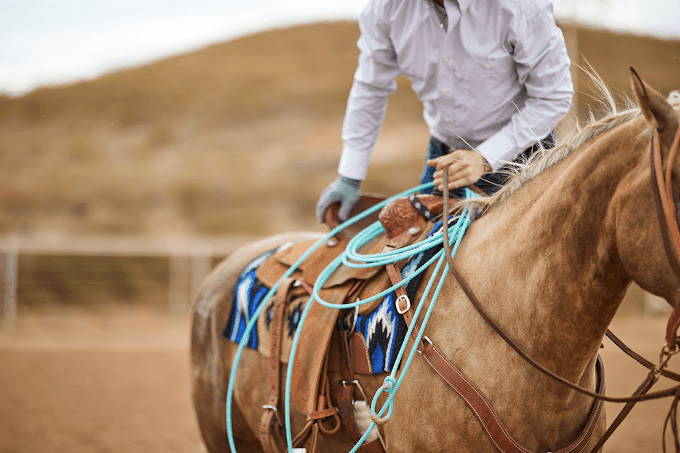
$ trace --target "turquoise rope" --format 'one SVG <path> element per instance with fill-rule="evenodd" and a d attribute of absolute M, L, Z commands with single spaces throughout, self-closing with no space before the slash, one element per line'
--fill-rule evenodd
<path fill-rule="evenodd" d="M 318 292 L 323 286 L 327 280 L 337 268 L 341 262 L 340 257 L 333 261 L 320 275 L 317 279 L 313 288 L 313 297 L 320 304 L 330 308 L 337 308 L 342 309 L 353 308 L 373 301 L 380 298 L 384 297 L 398 288 L 405 285 L 416 276 L 426 270 L 439 256 L 438 253 L 425 263 L 419 267 L 411 274 L 398 283 L 377 294 L 366 299 L 356 301 L 352 303 L 338 304 L 327 302 L 320 298 Z M 395 262 L 400 260 L 394 261 L 387 261 L 386 264 L 390 262 Z"/>
<path fill-rule="evenodd" d="M 417 335 L 404 367 L 397 380 L 395 380 L 395 375 L 414 327 L 416 322 L 412 323 L 407 332 L 390 375 L 385 378 L 385 384 L 376 393 L 371 403 L 371 415 L 376 414 L 375 409 L 377 402 L 382 391 L 387 391 L 389 396 L 377 416 L 382 417 L 386 409 L 388 408 L 387 419 L 391 418 L 396 393 L 405 377 L 417 350 L 417 346 L 420 342 L 437 300 L 440 292 L 449 270 L 449 266 L 447 262 L 429 306 L 423 319 L 422 326 Z M 441 256 L 425 291 L 419 302 L 413 318 L 415 320 L 418 318 L 424 302 L 441 265 L 445 258 L 442 251 Z M 469 217 L 463 219 L 466 222 L 458 235 L 457 239 L 452 238 L 449 240 L 456 242 L 451 252 L 454 257 L 465 231 L 471 221 Z M 366 431 L 359 440 L 350 453 L 355 453 L 377 424 L 373 421 Z"/>
<path fill-rule="evenodd" d="M 303 323 L 314 300 L 328 307 L 341 308 L 349 308 L 370 302 L 376 298 L 370 298 L 350 304 L 332 304 L 324 301 L 319 297 L 318 292 L 332 272 L 329 265 L 319 277 L 315 283 L 313 291 L 302 315 L 292 343 L 287 370 L 285 392 L 285 423 L 286 439 L 288 451 L 292 451 L 292 438 L 290 418 L 290 390 L 294 359 Z M 385 380 L 385 386 L 388 390 L 389 397 L 377 416 L 382 417 L 385 411 L 388 410 L 387 418 L 391 417 L 394 397 L 410 365 L 433 309 L 448 271 L 448 264 L 447 262 L 419 331 L 404 368 L 397 381 L 394 377 L 416 322 L 412 323 L 407 332 L 390 375 Z M 450 241 L 455 242 L 452 253 L 454 257 L 464 233 L 471 222 L 471 217 L 466 207 L 457 223 L 449 228 L 450 233 Z M 427 295 L 445 258 L 441 249 L 432 259 L 440 258 L 420 301 L 413 316 L 414 321 L 418 318 Z M 350 452 L 355 453 L 365 440 L 375 426 L 373 421 L 370 426 Z M 384 260 L 377 260 L 378 265 L 388 264 L 398 254 L 391 252 L 381 254 Z M 382 389 L 374 396 L 371 406 L 371 415 L 375 415 L 375 406 Z M 466 198 L 477 197 L 474 193 L 466 188 Z M 411 279 L 404 279 L 401 283 L 393 286 L 395 288 Z M 424 269 L 430 265 L 431 260 L 421 267 Z"/>
<path fill-rule="evenodd" d="M 233 427 L 231 422 L 232 412 L 232 404 L 235 379 L 242 353 L 248 341 L 249 336 L 265 306 L 281 285 L 282 281 L 290 276 L 308 256 L 312 254 L 318 247 L 346 228 L 380 209 L 393 200 L 434 186 L 432 182 L 420 185 L 389 198 L 353 217 L 332 230 L 318 241 L 309 249 L 290 267 L 265 296 L 247 324 L 245 331 L 240 341 L 232 364 L 226 398 L 226 418 L 228 442 L 231 451 L 236 453 L 236 449 L 233 434 Z M 299 338 L 300 329 L 309 310 L 314 297 L 310 297 L 298 325 L 295 338 Z M 287 442 L 292 445 L 289 432 L 290 430 L 289 410 L 286 410 Z M 291 364 L 294 357 L 294 349 L 292 349 L 290 360 Z M 286 409 L 289 405 L 289 395 L 287 391 Z M 294 342 L 294 348 L 296 348 L 296 342 Z M 288 450 L 292 451 L 291 445 Z"/>

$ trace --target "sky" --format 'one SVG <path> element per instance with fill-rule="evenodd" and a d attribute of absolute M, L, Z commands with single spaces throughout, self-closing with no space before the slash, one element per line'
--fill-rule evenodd
<path fill-rule="evenodd" d="M 0 0 L 0 94 L 20 95 L 40 86 L 70 83 L 91 78 L 126 67 L 131 67 L 261 30 L 323 20 L 356 19 L 368 0 L 261 0 L 257 2 L 230 0 L 205 0 L 198 2 L 175 0 Z M 680 0 L 553 0 L 556 18 L 615 30 L 680 39 Z"/>

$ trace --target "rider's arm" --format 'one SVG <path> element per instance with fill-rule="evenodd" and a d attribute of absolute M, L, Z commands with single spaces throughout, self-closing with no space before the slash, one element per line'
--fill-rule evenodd
<path fill-rule="evenodd" d="M 338 171 L 341 176 L 357 180 L 365 180 L 371 154 L 383 122 L 388 98 L 396 89 L 396 79 L 399 74 L 395 51 L 389 36 L 390 29 L 388 19 L 391 0 L 371 0 L 359 18 L 361 33 L 358 43 L 360 54 L 358 66 L 354 76 L 354 81 L 348 100 L 345 116 L 342 136 L 344 143 Z"/>
<path fill-rule="evenodd" d="M 497 170 L 506 163 L 513 160 L 520 152 L 548 135 L 571 107 L 572 99 L 574 93 L 570 73 L 570 61 L 566 51 L 563 35 L 554 22 L 552 6 L 549 2 L 544 2 L 544 6 L 525 9 L 509 26 L 506 45 L 511 51 L 517 70 L 520 83 L 526 88 L 525 104 L 513 114 L 509 123 L 476 148 L 486 158 L 493 170 Z"/>

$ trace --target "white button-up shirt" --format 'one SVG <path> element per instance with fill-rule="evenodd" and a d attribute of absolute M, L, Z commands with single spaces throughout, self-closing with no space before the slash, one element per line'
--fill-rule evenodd
<path fill-rule="evenodd" d="M 344 145 L 338 171 L 340 175 L 359 180 L 365 179 L 371 153 L 382 124 L 388 97 L 396 88 L 396 79 L 401 73 L 412 81 L 412 87 L 424 105 L 424 118 L 433 136 L 443 142 L 460 143 L 460 138 L 474 144 L 495 171 L 534 143 L 546 137 L 571 106 L 573 91 L 569 69 L 570 64 L 562 34 L 554 22 L 552 5 L 549 0 L 445 0 L 446 15 L 442 14 L 432 0 L 371 0 L 359 18 L 361 34 L 358 44 L 360 56 L 348 102 L 343 129 Z"/>

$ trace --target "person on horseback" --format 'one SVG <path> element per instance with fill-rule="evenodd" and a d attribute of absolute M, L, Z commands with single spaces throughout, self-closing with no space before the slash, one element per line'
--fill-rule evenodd
<path fill-rule="evenodd" d="M 358 43 L 360 55 L 347 105 L 342 134 L 344 142 L 336 179 L 322 192 L 316 208 L 317 217 L 322 221 L 328 206 L 340 201 L 339 218 L 344 221 L 359 198 L 361 185 L 366 176 L 370 157 L 383 121 L 389 95 L 396 90 L 396 78 L 402 74 L 411 80 L 413 89 L 424 104 L 423 116 L 431 135 L 426 162 L 420 183 L 434 182 L 437 191 L 443 191 L 443 169 L 449 164 L 448 178 L 451 195 L 461 197 L 463 186 L 474 184 L 489 195 L 495 192 L 506 182 L 510 163 L 525 160 L 540 148 L 552 148 L 555 143 L 554 127 L 570 108 L 574 94 L 570 73 L 570 64 L 563 36 L 554 21 L 552 3 L 548 0 L 371 0 L 359 18 L 361 34 Z"/>

